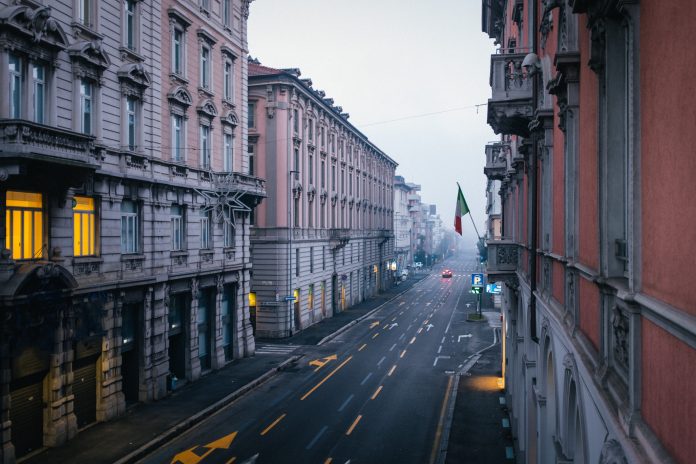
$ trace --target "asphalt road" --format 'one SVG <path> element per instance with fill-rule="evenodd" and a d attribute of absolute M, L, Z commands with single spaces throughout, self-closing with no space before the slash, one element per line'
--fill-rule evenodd
<path fill-rule="evenodd" d="M 143 463 L 223 464 L 258 463 L 435 463 L 438 459 L 441 440 L 447 433 L 453 374 L 462 369 L 470 355 L 494 343 L 494 332 L 488 324 L 466 322 L 466 314 L 476 310 L 476 295 L 470 294 L 471 273 L 477 270 L 472 256 L 465 260 L 444 263 L 455 275 L 450 279 L 440 277 L 442 267 L 435 268 L 431 275 L 363 321 L 324 345 L 278 348 L 305 354 L 298 365 L 285 371 L 142 460 Z"/>

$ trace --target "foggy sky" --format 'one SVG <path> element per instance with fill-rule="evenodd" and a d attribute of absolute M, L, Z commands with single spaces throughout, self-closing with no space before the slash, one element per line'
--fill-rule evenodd
<path fill-rule="evenodd" d="M 303 78 L 312 78 L 314 89 L 321 89 L 350 115 L 349 121 L 382 150 L 399 163 L 396 174 L 422 186 L 421 194 L 423 203 L 435 204 L 446 228 L 453 229 L 456 187 L 459 181 L 480 234 L 485 234 L 485 143 L 497 139 L 486 122 L 486 106 L 474 107 L 486 103 L 490 95 L 489 78 L 490 54 L 494 52 L 493 42 L 481 30 L 481 1 L 475 0 L 257 0 L 252 3 L 248 26 L 249 54 L 268 66 L 278 68 L 300 67 Z M 467 245 L 476 239 L 470 218 L 464 218 L 463 225 Z"/>

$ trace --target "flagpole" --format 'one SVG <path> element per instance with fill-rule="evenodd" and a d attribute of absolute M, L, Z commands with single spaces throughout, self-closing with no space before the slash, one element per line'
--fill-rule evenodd
<path fill-rule="evenodd" d="M 469 210 L 468 214 L 470 217 L 471 221 L 476 233 L 479 240 L 480 242 L 481 238 L 481 237 L 473 220 L 473 216 L 470 211 L 470 208 L 467 202 L 467 205 L 466 205 Z M 458 187 L 461 191 L 461 187 L 459 183 L 457 182 Z"/>

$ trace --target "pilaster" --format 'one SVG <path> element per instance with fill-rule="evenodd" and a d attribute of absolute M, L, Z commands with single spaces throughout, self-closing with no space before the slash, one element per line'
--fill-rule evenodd
<path fill-rule="evenodd" d="M 53 332 L 53 351 L 50 357 L 49 373 L 44 381 L 44 400 L 47 405 L 46 415 L 44 421 L 44 445 L 49 446 L 57 446 L 74 437 L 77 432 L 77 420 L 73 412 L 73 406 L 74 396 L 72 390 L 74 352 L 71 345 L 72 337 L 74 330 L 74 316 L 73 307 L 53 307 L 49 310 L 55 311 L 56 323 Z"/>
<path fill-rule="evenodd" d="M 189 355 L 186 361 L 186 378 L 190 381 L 195 381 L 201 376 L 201 368 L 199 356 L 198 341 L 198 330 L 197 317 L 199 302 L 199 281 L 194 277 L 191 281 L 191 300 L 187 336 L 189 344 Z"/>
<path fill-rule="evenodd" d="M 102 341 L 102 349 L 98 371 L 96 419 L 101 422 L 120 416 L 125 412 L 125 398 L 122 391 L 121 360 L 120 348 L 121 344 L 121 326 L 120 321 L 123 299 L 123 292 L 115 302 L 113 293 L 108 293 L 102 311 L 102 328 L 105 332 Z"/>

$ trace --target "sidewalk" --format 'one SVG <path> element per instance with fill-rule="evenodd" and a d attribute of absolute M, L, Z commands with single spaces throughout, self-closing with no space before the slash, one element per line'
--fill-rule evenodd
<path fill-rule="evenodd" d="M 124 416 L 108 422 L 98 423 L 80 432 L 75 438 L 56 448 L 47 448 L 32 456 L 22 459 L 22 463 L 33 464 L 86 463 L 95 464 L 126 463 L 133 462 L 165 443 L 270 378 L 285 367 L 297 361 L 300 356 L 264 355 L 236 360 L 218 371 L 213 371 L 197 381 L 183 387 L 168 397 L 156 402 L 135 405 L 129 408 Z M 366 316 L 376 308 L 407 290 L 428 274 L 419 274 L 384 292 L 330 318 L 316 324 L 292 337 L 281 340 L 256 340 L 257 343 L 282 343 L 296 345 L 315 345 L 324 338 L 333 337 Z"/>

